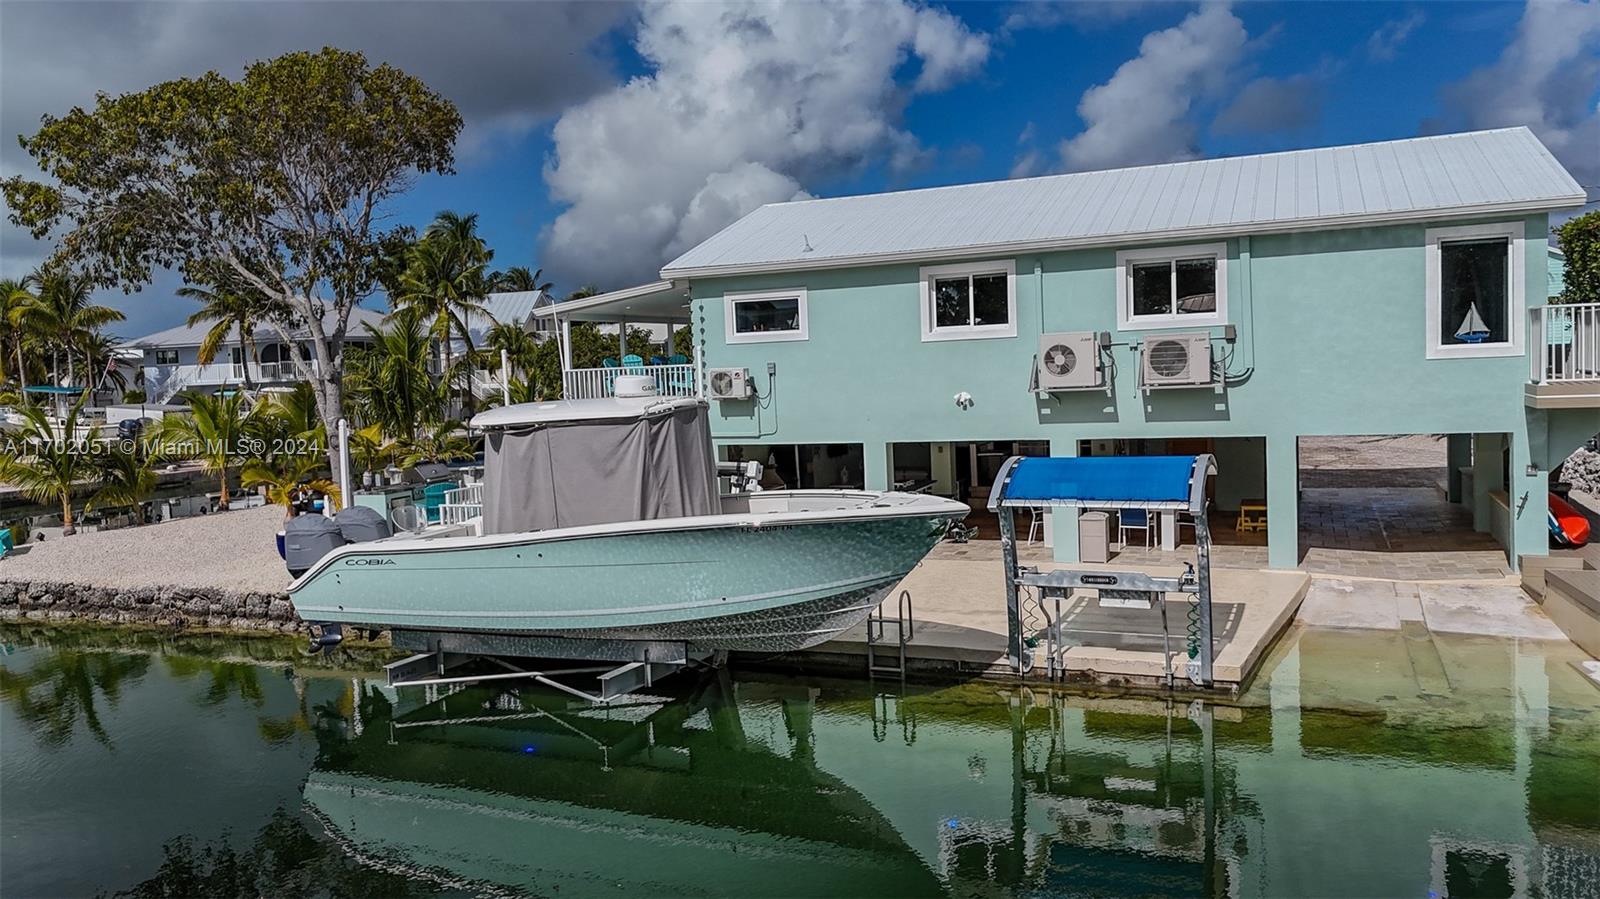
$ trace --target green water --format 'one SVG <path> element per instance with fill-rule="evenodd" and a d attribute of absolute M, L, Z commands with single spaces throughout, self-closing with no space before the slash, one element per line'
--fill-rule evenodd
<path fill-rule="evenodd" d="M 1228 706 L 1024 690 L 986 683 L 927 689 L 755 676 L 674 678 L 669 694 L 611 711 L 576 708 L 560 695 L 536 689 L 387 690 L 373 674 L 382 658 L 344 656 L 314 668 L 294 643 L 12 627 L 0 630 L 0 894 L 7 896 L 437 895 L 648 896 L 1594 896 L 1600 877 L 1600 692 L 1573 669 L 1574 650 L 1565 644 L 1340 631 L 1297 631 L 1280 645 L 1249 694 Z"/>

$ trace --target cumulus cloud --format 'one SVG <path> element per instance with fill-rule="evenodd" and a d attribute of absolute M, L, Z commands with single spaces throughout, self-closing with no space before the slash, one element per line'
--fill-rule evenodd
<path fill-rule="evenodd" d="M 878 162 L 901 169 L 924 163 L 928 151 L 898 125 L 905 104 L 916 92 L 937 91 L 976 71 L 988 57 L 988 41 L 945 11 L 909 3 L 649 4 L 643 8 L 635 46 L 652 71 L 566 111 L 554 127 L 555 152 L 544 173 L 552 198 L 568 206 L 543 234 L 543 262 L 572 280 L 612 286 L 651 278 L 668 259 L 761 204 L 803 196 L 803 186 Z"/>
<path fill-rule="evenodd" d="M 1214 131 L 1221 134 L 1264 133 L 1296 130 L 1312 124 L 1321 116 L 1322 86 L 1318 79 L 1307 73 L 1284 78 L 1259 77 L 1246 84 L 1231 103 L 1218 114 L 1212 125 Z"/>
<path fill-rule="evenodd" d="M 1070 171 L 1156 163 L 1193 158 L 1198 153 L 1191 109 L 1197 99 L 1218 95 L 1242 57 L 1249 37 L 1243 24 L 1224 3 L 1204 6 L 1173 27 L 1146 35 L 1137 56 L 1121 65 L 1109 80 L 1086 91 L 1077 107 L 1085 129 L 1060 145 L 1062 165 Z"/>
<path fill-rule="evenodd" d="M 1039 0 L 1029 0 L 1012 5 L 1003 19 L 1001 29 L 1006 33 L 1035 29 L 1050 29 L 1070 24 L 1084 31 L 1116 25 L 1157 9 L 1169 8 L 1178 5 L 1172 0 L 1076 0 L 1072 2 L 1043 2 Z"/>
<path fill-rule="evenodd" d="M 1375 60 L 1386 61 L 1394 59 L 1398 54 L 1400 47 L 1416 29 L 1422 25 L 1426 17 L 1420 10 L 1414 10 L 1403 18 L 1387 21 L 1370 36 L 1367 43 L 1367 50 L 1369 57 Z"/>
<path fill-rule="evenodd" d="M 1528 3 L 1514 35 L 1497 61 L 1444 88 L 1444 117 L 1424 124 L 1426 130 L 1453 130 L 1525 125 L 1537 134 L 1580 183 L 1590 187 L 1591 198 L 1600 179 L 1600 108 L 1594 101 L 1600 86 L 1600 2 L 1575 2 L 1571 0 L 1540 0 Z"/>

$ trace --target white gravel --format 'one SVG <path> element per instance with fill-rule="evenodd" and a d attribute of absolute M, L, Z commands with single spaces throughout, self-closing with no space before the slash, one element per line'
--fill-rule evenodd
<path fill-rule="evenodd" d="M 261 593 L 281 593 L 290 581 L 283 561 L 276 552 L 275 534 L 283 522 L 283 510 L 278 505 L 193 517 L 157 524 L 49 539 L 43 543 L 30 543 L 26 551 L 0 559 L 0 580 L 62 582 L 121 589 L 170 586 Z"/>

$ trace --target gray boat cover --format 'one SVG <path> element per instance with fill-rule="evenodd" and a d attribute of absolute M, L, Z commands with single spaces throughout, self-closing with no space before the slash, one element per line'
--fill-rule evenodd
<path fill-rule="evenodd" d="M 707 407 L 704 403 L 640 417 L 547 423 L 493 430 L 486 434 L 483 512 L 485 534 L 499 534 L 637 520 L 718 514 L 720 510 L 714 453 L 710 439 Z"/>

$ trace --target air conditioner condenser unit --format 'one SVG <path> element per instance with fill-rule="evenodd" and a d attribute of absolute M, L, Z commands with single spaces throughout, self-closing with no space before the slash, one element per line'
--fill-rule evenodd
<path fill-rule="evenodd" d="M 716 400 L 747 400 L 753 396 L 753 386 L 750 381 L 748 369 L 742 368 L 714 368 L 709 370 L 707 381 L 707 397 Z"/>
<path fill-rule="evenodd" d="M 1041 335 L 1037 360 L 1037 390 L 1041 392 L 1090 388 L 1103 386 L 1101 351 L 1103 343 L 1109 336 L 1098 332 L 1083 332 L 1049 333 Z"/>
<path fill-rule="evenodd" d="M 1212 384 L 1214 378 L 1211 339 L 1209 331 L 1197 331 L 1144 336 L 1141 345 L 1141 385 L 1145 387 L 1186 386 L 1202 386 Z"/>

